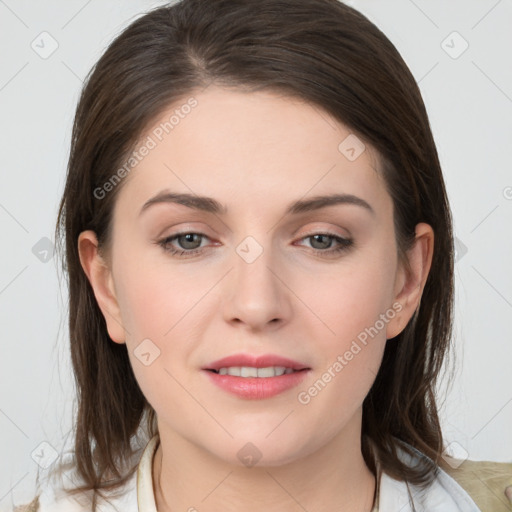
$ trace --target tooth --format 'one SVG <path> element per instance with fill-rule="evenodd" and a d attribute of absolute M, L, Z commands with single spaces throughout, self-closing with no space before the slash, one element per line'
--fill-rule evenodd
<path fill-rule="evenodd" d="M 284 367 L 276 366 L 275 369 L 275 375 L 278 376 L 283 375 L 285 372 L 286 368 Z"/>
<path fill-rule="evenodd" d="M 243 377 L 257 377 L 258 375 L 257 369 L 253 367 L 241 367 L 240 370 L 240 376 Z"/>
<path fill-rule="evenodd" d="M 259 368 L 257 369 L 257 373 L 258 377 L 274 377 L 275 375 L 274 367 L 268 367 L 264 368 Z"/>
<path fill-rule="evenodd" d="M 253 377 L 268 378 L 278 376 L 285 374 L 290 374 L 294 372 L 294 369 L 283 367 L 277 366 L 275 367 L 256 368 L 254 367 L 224 367 L 219 369 L 218 372 L 219 375 L 227 375 L 245 377 Z"/>

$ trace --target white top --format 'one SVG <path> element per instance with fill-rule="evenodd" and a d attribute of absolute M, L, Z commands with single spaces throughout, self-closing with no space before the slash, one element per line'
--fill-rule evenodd
<path fill-rule="evenodd" d="M 409 493 L 413 496 L 416 512 L 482 512 L 463 488 L 450 476 L 439 467 L 439 473 L 425 492 L 418 487 L 409 483 L 409 492 L 406 483 L 393 479 L 385 473 L 379 472 L 379 477 L 377 481 L 376 504 L 372 512 L 413 512 L 413 508 L 409 502 Z M 121 495 L 106 502 L 98 498 L 99 512 L 157 512 L 153 490 L 152 467 L 153 457 L 159 443 L 159 436 L 155 435 L 149 442 L 143 452 L 138 465 L 137 470 L 126 484 Z M 56 489 L 49 486 L 41 490 L 39 501 L 40 505 L 38 512 L 90 512 L 90 505 L 84 498 L 72 497 L 62 493 L 58 493 Z M 399 459 L 415 464 L 422 458 L 427 457 L 413 447 L 411 447 L 415 454 L 412 458 L 398 446 Z"/>

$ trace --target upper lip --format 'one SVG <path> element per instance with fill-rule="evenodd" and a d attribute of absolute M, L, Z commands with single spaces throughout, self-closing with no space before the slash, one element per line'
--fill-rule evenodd
<path fill-rule="evenodd" d="M 246 354 L 234 354 L 215 361 L 203 368 L 207 370 L 214 370 L 218 371 L 220 368 L 235 367 L 248 367 L 261 368 L 279 366 L 296 370 L 309 369 L 308 366 L 300 362 L 273 354 L 256 355 Z"/>

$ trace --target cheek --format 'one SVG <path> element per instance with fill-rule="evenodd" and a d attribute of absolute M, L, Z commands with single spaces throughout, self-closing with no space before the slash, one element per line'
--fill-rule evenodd
<path fill-rule="evenodd" d="M 199 323 L 198 318 L 207 292 L 219 278 L 205 275 L 205 279 L 198 279 L 196 275 L 164 265 L 141 255 L 132 254 L 128 257 L 118 259 L 116 268 L 118 276 L 122 276 L 116 286 L 117 299 L 121 310 L 122 322 L 126 332 L 126 344 L 136 378 L 144 394 L 151 403 L 158 402 L 163 391 L 172 388 L 179 394 L 182 390 L 170 374 L 183 383 L 190 354 L 196 344 L 196 339 L 193 327 Z M 165 400 L 171 400 L 172 392 Z M 144 364 L 149 358 L 150 364 Z M 141 355 L 150 353 L 145 358 Z"/>
<path fill-rule="evenodd" d="M 124 326 L 132 343 L 137 343 L 141 339 L 148 338 L 162 341 L 171 336 L 173 331 L 180 328 L 180 323 L 194 313 L 193 308 L 201 299 L 208 288 L 203 280 L 199 282 L 186 272 L 181 272 L 175 267 L 173 271 L 167 266 L 158 264 L 143 255 L 139 258 L 133 257 L 121 259 L 118 264 L 119 284 L 116 288 L 118 301 Z"/>
<path fill-rule="evenodd" d="M 385 336 L 385 326 L 381 320 L 388 313 L 386 319 L 394 315 L 394 310 L 390 311 L 393 301 L 393 292 L 395 269 L 395 258 L 377 257 L 369 254 L 367 258 L 363 255 L 352 258 L 346 265 L 341 265 L 328 274 L 317 274 L 305 282 L 301 292 L 309 308 L 323 324 L 324 339 L 327 347 L 341 349 L 362 334 L 370 328 L 375 338 L 375 332 L 371 327 L 376 327 L 380 335 Z M 364 338 L 364 333 L 359 337 Z M 377 250 L 372 254 L 378 254 Z"/>
<path fill-rule="evenodd" d="M 137 382 L 147 400 L 157 411 L 168 410 L 176 410 L 181 406 L 178 399 L 184 391 L 177 382 L 184 382 L 185 364 L 191 347 L 187 337 L 186 326 L 195 313 L 190 304 L 195 298 L 194 294 L 183 290 L 183 284 L 178 277 L 173 278 L 154 265 L 143 265 L 140 259 L 136 261 L 126 262 L 124 277 L 118 289 L 119 293 L 118 299 L 121 309 L 123 324 L 127 332 L 126 343 L 131 363 Z M 137 264 L 138 272 L 128 271 L 132 264 Z"/>
<path fill-rule="evenodd" d="M 393 288 L 396 262 L 392 248 L 387 252 L 384 245 L 379 252 L 375 245 L 373 250 L 360 253 L 329 276 L 323 276 L 315 281 L 322 293 L 310 294 L 311 307 L 323 321 L 322 334 L 315 337 L 319 364 L 312 378 L 300 388 L 302 395 L 298 396 L 298 401 L 311 411 L 315 410 L 335 430 L 337 425 L 344 423 L 362 404 L 378 372 L 386 342 L 386 326 L 396 313 L 393 303 Z"/>
<path fill-rule="evenodd" d="M 355 287 L 348 286 L 338 293 L 339 299 L 337 304 L 324 303 L 324 321 L 334 333 L 324 330 L 327 334 L 315 337 L 316 345 L 317 363 L 311 378 L 304 382 L 297 391 L 297 399 L 304 413 L 313 424 L 313 428 L 322 430 L 326 436 L 335 435 L 341 425 L 346 425 L 361 406 L 371 387 L 379 370 L 386 343 L 386 322 L 381 318 L 386 318 L 386 308 L 382 307 L 384 300 L 375 287 L 375 281 L 365 283 L 366 279 L 353 283 Z M 368 288 L 360 288 L 356 285 L 361 283 L 372 285 Z M 330 297 L 337 296 L 331 293 Z"/>

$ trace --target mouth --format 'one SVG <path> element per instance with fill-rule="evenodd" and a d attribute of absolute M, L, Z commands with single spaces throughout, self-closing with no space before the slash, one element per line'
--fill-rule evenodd
<path fill-rule="evenodd" d="M 312 369 L 306 365 L 294 360 L 271 354 L 258 356 L 245 354 L 236 354 L 218 360 L 203 368 L 204 373 L 209 377 L 209 381 L 225 391 L 240 398 L 258 400 L 269 398 L 282 393 L 298 385 Z"/>

